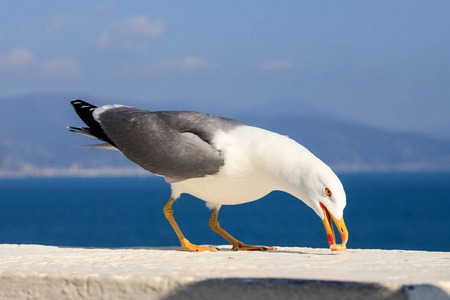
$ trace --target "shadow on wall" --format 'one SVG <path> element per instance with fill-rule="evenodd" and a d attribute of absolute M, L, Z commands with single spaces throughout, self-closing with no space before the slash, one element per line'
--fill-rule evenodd
<path fill-rule="evenodd" d="M 378 284 L 349 282 L 329 281 L 307 280 L 285 279 L 254 279 L 229 278 L 225 279 L 213 279 L 197 282 L 183 287 L 164 299 L 166 300 L 189 299 L 212 299 L 216 300 L 243 299 L 275 299 L 279 300 L 306 299 L 310 300 L 321 299 L 363 299 L 367 300 L 374 299 L 440 299 L 445 300 L 450 299 L 449 295 L 441 289 L 435 286 L 427 285 L 388 287 Z"/>
<path fill-rule="evenodd" d="M 433 285 L 382 285 L 374 283 L 365 283 L 292 279 L 242 278 L 212 279 L 187 283 L 169 278 L 158 277 L 153 279 L 146 276 L 129 278 L 118 277 L 88 276 L 66 276 L 55 275 L 43 276 L 39 275 L 33 276 L 1 276 L 0 299 L 122 299 L 141 299 L 188 300 L 192 299 L 199 300 L 212 300 L 268 299 L 285 300 L 306 299 L 310 300 L 327 299 L 357 299 L 370 300 L 374 299 L 441 300 L 446 300 L 450 299 L 449 295 L 443 290 Z"/>

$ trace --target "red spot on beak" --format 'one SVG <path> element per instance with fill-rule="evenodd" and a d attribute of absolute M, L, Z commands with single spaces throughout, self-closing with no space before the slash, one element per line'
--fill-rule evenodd
<path fill-rule="evenodd" d="M 332 216 L 326 207 L 320 202 L 320 206 L 324 213 L 323 223 L 326 231 L 329 245 L 331 250 L 335 251 L 346 250 L 346 245 L 348 238 L 348 232 L 343 219 L 337 220 Z M 332 221 L 334 221 L 341 235 L 342 239 L 342 244 L 337 246 Z"/>
<path fill-rule="evenodd" d="M 323 221 L 326 231 L 329 245 L 335 245 L 336 243 L 336 241 L 333 228 L 331 215 L 330 214 L 325 206 L 321 203 L 320 204 L 320 205 L 324 213 L 324 217 Z"/>

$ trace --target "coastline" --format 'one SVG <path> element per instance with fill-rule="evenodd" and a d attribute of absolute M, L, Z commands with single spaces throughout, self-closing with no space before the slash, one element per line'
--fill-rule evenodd
<path fill-rule="evenodd" d="M 79 177 L 147 177 L 158 176 L 147 171 L 138 166 L 122 167 L 113 167 L 107 166 L 99 168 L 88 168 L 75 165 L 67 168 L 47 167 L 40 168 L 29 165 L 16 170 L 6 169 L 0 169 L 0 179 L 27 178 Z M 378 173 L 412 173 L 450 173 L 450 169 L 443 168 L 439 169 L 428 166 L 420 165 L 409 165 L 396 167 L 381 165 L 376 167 L 370 166 L 355 165 L 353 166 L 332 166 L 332 169 L 338 174 L 355 174 L 359 173 L 363 174 Z"/>

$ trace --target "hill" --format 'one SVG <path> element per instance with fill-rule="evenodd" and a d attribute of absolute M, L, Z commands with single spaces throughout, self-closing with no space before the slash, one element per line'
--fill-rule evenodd
<path fill-rule="evenodd" d="M 69 102 L 71 98 L 66 96 L 46 95 L 31 95 L 0 100 L 0 124 L 2 131 L 0 138 L 0 177 L 25 176 L 80 175 L 134 175 L 146 173 L 115 151 L 83 149 L 75 146 L 96 143 L 94 140 L 68 132 L 65 126 L 78 126 L 83 124 L 74 113 Z M 223 113 L 222 116 L 235 118 L 246 123 L 278 132 L 289 136 L 302 144 L 337 171 L 450 171 L 450 141 L 414 134 L 379 129 L 354 123 L 329 116 L 325 117 L 313 111 L 306 110 L 301 113 L 287 112 L 277 114 L 240 112 Z M 127 101 L 121 103 L 141 108 L 152 109 L 152 104 Z M 95 99 L 85 99 L 100 105 L 111 102 Z M 163 105 L 157 103 L 159 110 Z"/>

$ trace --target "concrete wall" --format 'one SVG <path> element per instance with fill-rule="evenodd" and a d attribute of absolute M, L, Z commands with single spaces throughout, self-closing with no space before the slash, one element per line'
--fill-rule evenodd
<path fill-rule="evenodd" d="M 228 250 L 229 246 L 220 246 L 221 252 L 188 253 L 176 248 L 104 249 L 63 248 L 33 245 L 0 245 L 0 299 L 215 299 L 334 299 L 450 299 L 450 253 L 444 252 L 361 250 L 349 250 L 337 253 L 324 249 L 300 248 L 281 248 L 272 252 L 236 252 Z"/>

